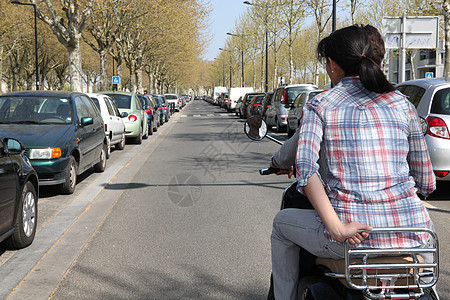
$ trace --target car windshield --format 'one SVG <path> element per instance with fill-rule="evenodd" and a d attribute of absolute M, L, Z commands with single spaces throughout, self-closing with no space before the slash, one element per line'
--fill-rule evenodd
<path fill-rule="evenodd" d="M 130 95 L 116 94 L 107 94 L 112 100 L 117 107 L 117 108 L 122 109 L 130 109 L 131 107 L 131 97 Z"/>
<path fill-rule="evenodd" d="M 301 92 L 305 90 L 305 87 L 292 87 L 286 89 L 286 103 L 292 103 L 295 99 Z"/>
<path fill-rule="evenodd" d="M 165 98 L 168 99 L 177 99 L 177 96 L 175 95 L 165 95 Z"/>
<path fill-rule="evenodd" d="M 439 114 L 450 115 L 450 88 L 445 88 L 447 89 L 442 89 L 435 93 L 432 104 L 431 109 L 431 113 Z"/>
<path fill-rule="evenodd" d="M 7 96 L 0 97 L 0 123 L 33 124 L 71 124 L 73 119 L 72 112 L 72 105 L 68 98 L 63 98 L 56 96 Z"/>

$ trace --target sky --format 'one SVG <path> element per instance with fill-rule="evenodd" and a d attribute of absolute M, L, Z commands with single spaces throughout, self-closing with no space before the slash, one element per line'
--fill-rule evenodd
<path fill-rule="evenodd" d="M 212 9 L 210 20 L 209 32 L 211 35 L 211 40 L 206 51 L 205 50 L 204 58 L 208 60 L 214 60 L 218 55 L 220 51 L 219 48 L 224 46 L 227 38 L 226 32 L 231 32 L 239 15 L 243 13 L 247 9 L 247 5 L 243 4 L 243 0 L 210 0 L 211 9 Z"/>

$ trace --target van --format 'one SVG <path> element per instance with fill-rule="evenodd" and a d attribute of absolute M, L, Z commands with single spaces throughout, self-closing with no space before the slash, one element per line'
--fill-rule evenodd
<path fill-rule="evenodd" d="M 231 88 L 229 94 L 229 100 L 227 103 L 227 107 L 226 107 L 228 112 L 232 112 L 235 109 L 238 99 L 248 93 L 253 93 L 254 91 L 253 87 L 234 87 L 236 88 Z"/>

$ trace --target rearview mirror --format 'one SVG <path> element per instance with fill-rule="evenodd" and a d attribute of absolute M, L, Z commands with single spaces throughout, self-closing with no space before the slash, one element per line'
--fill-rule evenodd
<path fill-rule="evenodd" d="M 82 126 L 85 126 L 93 124 L 93 118 L 91 117 L 84 117 L 82 118 L 81 119 L 80 125 Z"/>
<path fill-rule="evenodd" d="M 257 141 L 259 141 L 263 139 L 267 134 L 267 125 L 266 123 L 261 117 L 257 116 L 253 116 L 249 118 L 245 121 L 244 127 L 244 131 L 247 136 L 251 139 Z"/>
<path fill-rule="evenodd" d="M 5 137 L 4 142 L 6 145 L 4 152 L 10 155 L 13 154 L 21 154 L 24 150 L 25 149 L 22 143 L 19 141 L 15 139 L 11 138 L 6 138 Z"/>

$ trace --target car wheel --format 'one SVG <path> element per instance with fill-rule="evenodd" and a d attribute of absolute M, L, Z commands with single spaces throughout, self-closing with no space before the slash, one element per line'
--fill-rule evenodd
<path fill-rule="evenodd" d="M 153 135 L 153 127 L 152 129 L 151 124 L 149 128 L 148 126 L 148 133 L 149 135 Z"/>
<path fill-rule="evenodd" d="M 109 159 L 111 152 L 111 147 L 110 138 L 108 137 L 106 137 L 107 145 L 106 158 Z"/>
<path fill-rule="evenodd" d="M 13 233 L 5 242 L 7 247 L 15 249 L 23 248 L 29 245 L 33 242 L 36 230 L 37 224 L 37 217 L 38 213 L 37 208 L 37 195 L 34 186 L 31 182 L 27 182 L 24 187 L 23 192 L 22 190 L 21 200 L 19 204 L 17 217 Z"/>
<path fill-rule="evenodd" d="M 142 133 L 141 131 L 137 137 L 135 137 L 134 142 L 137 144 L 142 144 L 142 138 L 143 140 Z"/>
<path fill-rule="evenodd" d="M 101 151 L 100 157 L 100 161 L 94 165 L 94 171 L 97 172 L 104 172 L 104 171 L 106 168 L 106 145 L 104 144 Z"/>
<path fill-rule="evenodd" d="M 169 120 L 168 116 L 166 114 L 165 118 L 165 122 L 168 122 Z"/>
<path fill-rule="evenodd" d="M 117 145 L 116 143 L 115 149 L 119 150 L 123 150 L 125 148 L 126 140 L 125 133 L 123 133 L 122 136 L 121 140 Z"/>
<path fill-rule="evenodd" d="M 70 156 L 68 166 L 66 172 L 65 178 L 65 182 L 61 185 L 61 193 L 64 194 L 71 194 L 74 192 L 76 184 L 77 178 L 77 164 L 75 158 L 72 156 Z"/>

